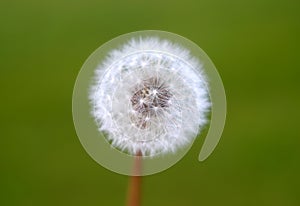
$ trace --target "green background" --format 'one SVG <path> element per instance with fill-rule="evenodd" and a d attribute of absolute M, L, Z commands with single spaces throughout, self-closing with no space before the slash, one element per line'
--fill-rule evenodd
<path fill-rule="evenodd" d="M 275 0 L 226 0 L 186 1 L 164 0 L 97 1 L 61 0 L 46 1 L 36 0 L 0 0 L 0 6 L 0 130 L 1 137 L 0 162 L 0 205 L 6 206 L 15 205 L 125 205 L 128 177 L 113 173 L 103 168 L 91 159 L 84 150 L 77 138 L 73 124 L 71 111 L 73 86 L 77 75 L 86 58 L 102 44 L 118 35 L 138 30 L 153 29 L 169 31 L 184 36 L 198 44 L 213 60 L 223 80 L 227 96 L 228 106 L 227 120 L 222 139 L 213 154 L 204 162 L 198 162 L 197 158 L 204 138 L 198 138 L 191 150 L 180 162 L 164 172 L 143 178 L 143 206 L 164 205 L 183 206 L 196 205 L 300 205 L 300 173 L 299 126 L 300 109 L 299 87 L 300 65 L 299 61 L 300 11 L 300 2 L 296 0 L 279 1 Z"/>

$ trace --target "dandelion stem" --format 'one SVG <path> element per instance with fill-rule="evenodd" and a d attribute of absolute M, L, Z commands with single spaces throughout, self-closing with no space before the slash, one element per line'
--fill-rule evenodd
<path fill-rule="evenodd" d="M 142 161 L 141 152 L 139 151 L 136 156 L 135 158 L 133 172 L 132 176 L 130 178 L 129 182 L 127 206 L 140 206 L 141 204 L 141 173 Z"/>

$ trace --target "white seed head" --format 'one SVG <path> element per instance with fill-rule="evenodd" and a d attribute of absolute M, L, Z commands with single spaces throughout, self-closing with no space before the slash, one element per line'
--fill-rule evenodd
<path fill-rule="evenodd" d="M 192 142 L 203 127 L 207 121 L 206 115 L 209 110 L 210 106 L 207 83 L 206 79 L 202 71 L 201 63 L 190 55 L 189 51 L 181 46 L 173 43 L 167 40 L 163 40 L 153 37 L 151 38 L 135 38 L 119 48 L 111 51 L 105 61 L 96 69 L 95 78 L 90 91 L 90 97 L 92 108 L 92 114 L 97 124 L 100 131 L 107 134 L 107 138 L 113 147 L 130 154 L 133 155 L 140 151 L 144 156 L 153 156 L 162 153 L 174 152 L 179 148 Z"/>

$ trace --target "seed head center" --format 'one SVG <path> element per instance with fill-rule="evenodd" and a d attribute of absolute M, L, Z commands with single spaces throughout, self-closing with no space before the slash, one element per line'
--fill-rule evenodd
<path fill-rule="evenodd" d="M 169 89 L 162 80 L 155 77 L 153 77 L 143 81 L 142 83 L 137 85 L 134 89 L 133 94 L 130 100 L 132 107 L 135 112 L 131 115 L 131 119 L 138 128 L 145 129 L 149 127 L 151 123 L 151 119 L 156 118 L 159 114 L 164 112 L 168 108 L 170 104 L 170 99 L 172 96 Z"/>

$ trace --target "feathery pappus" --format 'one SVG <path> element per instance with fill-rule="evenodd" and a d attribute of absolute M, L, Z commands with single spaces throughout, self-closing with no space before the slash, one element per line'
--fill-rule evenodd
<path fill-rule="evenodd" d="M 172 152 L 192 142 L 207 122 L 207 114 L 210 109 L 211 103 L 210 103 L 208 82 L 202 68 L 201 62 L 192 56 L 189 50 L 180 45 L 167 40 L 156 37 L 142 37 L 138 38 L 133 38 L 126 43 L 108 53 L 107 57 L 96 69 L 94 79 L 90 89 L 89 96 L 91 104 L 91 113 L 95 120 L 100 132 L 104 132 L 107 139 L 113 147 L 131 155 L 136 155 L 139 151 L 144 156 L 152 156 Z"/>

